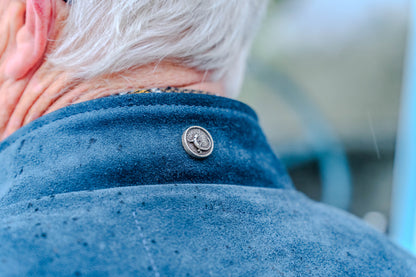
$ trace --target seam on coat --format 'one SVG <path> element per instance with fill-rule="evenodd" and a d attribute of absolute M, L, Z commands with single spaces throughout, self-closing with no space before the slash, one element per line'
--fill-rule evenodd
<path fill-rule="evenodd" d="M 142 227 L 141 227 L 139 222 L 138 222 L 136 213 L 134 212 L 132 213 L 136 227 L 139 232 L 140 237 L 145 250 L 152 267 L 152 268 L 155 273 L 155 277 L 160 277 L 160 273 L 159 273 L 154 260 L 150 252 L 150 248 L 148 244 L 144 235 Z"/>
<path fill-rule="evenodd" d="M 248 185 L 224 183 L 200 183 L 196 184 L 190 183 L 167 183 L 165 184 L 156 184 L 141 186 L 143 187 L 147 187 L 147 189 L 152 189 L 149 187 L 154 187 L 169 186 L 171 190 L 169 190 L 170 194 L 166 194 L 164 195 L 174 196 L 179 195 L 183 192 L 177 192 L 174 188 L 185 186 L 190 186 L 222 188 L 226 188 L 229 190 L 234 190 L 234 186 L 237 186 L 245 190 L 258 190 L 258 189 L 267 191 L 272 190 L 279 193 L 294 193 L 304 195 L 298 191 L 291 189 L 275 187 L 261 187 L 254 185 Z M 17 214 L 11 215 L 12 211 L 20 210 L 19 205 L 27 206 L 29 202 L 30 203 L 44 202 L 46 200 L 50 201 L 50 195 L 46 195 L 36 199 L 26 199 L 15 202 L 10 203 L 6 205 L 0 205 L 0 218 L 0 222 L 4 222 L 1 216 L 7 213 L 10 216 L 14 216 Z M 75 191 L 59 193 L 54 194 L 56 197 L 61 196 L 82 197 L 90 197 L 88 194 L 82 195 L 79 194 L 90 193 L 92 192 L 87 190 L 78 190 L 80 191 Z M 129 186 L 106 188 L 102 188 L 91 191 L 96 193 L 101 191 L 120 190 L 138 188 L 140 187 L 136 185 L 129 185 Z M 62 205 L 63 208 L 69 208 L 72 204 L 68 205 Z M 215 193 L 218 195 L 220 195 L 216 190 Z M 284 201 L 289 201 L 286 197 Z M 300 197 L 299 195 L 296 197 Z"/>
<path fill-rule="evenodd" d="M 45 123 L 38 126 L 33 129 L 29 130 L 25 133 L 15 139 L 7 145 L 2 149 L 0 149 L 0 155 L 7 149 L 14 144 L 20 139 L 26 137 L 34 132 L 47 126 L 51 124 L 65 120 L 80 115 L 97 112 L 109 110 L 115 110 L 123 108 L 140 107 L 163 107 L 167 106 L 180 107 L 197 107 L 210 109 L 217 110 L 228 111 L 239 114 L 243 117 L 248 118 L 256 124 L 258 124 L 257 120 L 251 115 L 245 112 L 233 109 L 225 108 L 212 107 L 203 105 L 198 105 L 176 104 L 160 104 L 154 105 L 150 104 L 146 105 L 134 104 L 135 105 L 127 104 L 122 106 L 112 107 L 108 107 L 97 109 L 90 110 L 82 112 L 69 115 L 62 118 L 59 118 L 49 122 L 45 122 Z M 7 143 L 7 141 L 4 142 Z"/>

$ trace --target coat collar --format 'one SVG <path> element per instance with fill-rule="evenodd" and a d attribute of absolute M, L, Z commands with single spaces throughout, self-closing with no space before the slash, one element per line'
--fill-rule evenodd
<path fill-rule="evenodd" d="M 292 189 L 292 184 L 282 165 L 272 152 L 260 127 L 255 112 L 243 103 L 226 98 L 208 95 L 188 94 L 150 93 L 146 94 L 111 96 L 70 106 L 42 117 L 19 130 L 3 142 L 0 146 L 0 189 L 1 205 L 73 191 L 94 190 L 114 187 L 162 184 L 224 184 Z M 182 133 L 191 126 L 200 126 L 209 131 L 215 144 L 214 150 L 210 156 L 204 159 L 196 159 L 187 154 L 182 144 Z"/>

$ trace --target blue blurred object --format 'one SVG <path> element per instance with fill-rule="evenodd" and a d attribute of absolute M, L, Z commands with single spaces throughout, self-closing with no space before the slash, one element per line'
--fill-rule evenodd
<path fill-rule="evenodd" d="M 402 96 L 399 126 L 398 131 L 395 162 L 394 180 L 392 196 L 391 229 L 391 235 L 392 239 L 405 248 L 416 254 L 416 17 L 416 0 L 411 0 L 411 14 L 409 32 L 407 61 Z"/>
<path fill-rule="evenodd" d="M 290 145 L 284 145 L 275 150 L 286 166 L 291 168 L 312 160 L 316 160 L 319 164 L 320 174 L 322 185 L 322 192 L 321 201 L 345 210 L 349 209 L 351 201 L 352 189 L 349 164 L 343 146 L 330 126 L 330 124 L 315 106 L 312 100 L 307 97 L 307 93 L 299 86 L 295 82 L 291 77 L 276 69 L 262 62 L 252 60 L 249 67 L 255 77 L 274 91 L 278 91 L 280 96 L 293 108 L 300 117 L 302 122 L 304 136 L 299 142 L 294 142 Z"/>

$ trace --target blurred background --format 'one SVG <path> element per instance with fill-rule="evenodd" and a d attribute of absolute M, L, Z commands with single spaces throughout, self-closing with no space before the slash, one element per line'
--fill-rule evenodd
<path fill-rule="evenodd" d="M 395 150 L 410 17 L 409 10 L 410 0 L 281 0 L 270 2 L 267 15 L 253 49 L 251 60 L 247 69 L 248 73 L 240 100 L 249 104 L 256 110 L 271 145 L 287 166 L 296 187 L 312 198 L 337 206 L 353 213 L 384 233 L 389 231 Z"/>

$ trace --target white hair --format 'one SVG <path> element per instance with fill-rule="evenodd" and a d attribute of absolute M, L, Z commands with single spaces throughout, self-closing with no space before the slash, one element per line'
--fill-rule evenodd
<path fill-rule="evenodd" d="M 212 72 L 211 79 L 215 81 L 223 79 L 228 96 L 236 96 L 241 82 L 246 58 L 260 18 L 265 9 L 267 0 L 82 0 L 71 0 L 69 15 L 59 41 L 48 57 L 48 61 L 58 68 L 72 72 L 75 78 L 88 79 L 153 63 L 157 64 L 164 60 L 172 61 L 205 72 Z"/>

